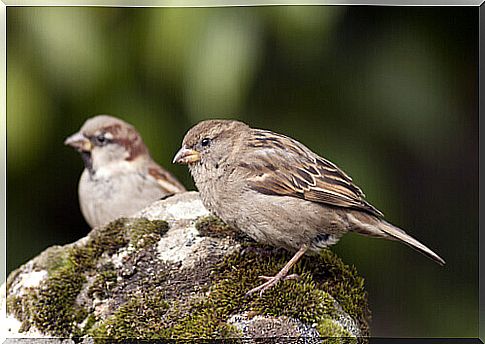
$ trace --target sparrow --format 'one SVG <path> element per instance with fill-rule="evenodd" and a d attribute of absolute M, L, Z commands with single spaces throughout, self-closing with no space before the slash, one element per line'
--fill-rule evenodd
<path fill-rule="evenodd" d="M 151 158 L 148 150 L 139 134 L 133 126 L 120 119 L 106 115 L 99 115 L 86 120 L 79 132 L 68 137 L 64 143 L 78 151 L 81 155 L 85 167 L 79 182 L 78 192 L 80 207 L 85 220 L 92 228 L 109 222 L 121 216 L 129 216 L 156 200 L 181 192 L 185 191 L 183 185 L 173 176 L 155 162 Z"/>
<path fill-rule="evenodd" d="M 430 249 L 397 227 L 384 220 L 383 214 L 364 199 L 365 195 L 346 173 L 333 163 L 315 153 L 301 143 L 287 136 L 266 130 L 252 128 L 242 122 L 231 120 L 207 120 L 197 124 L 186 133 L 181 148 L 175 156 L 173 162 L 187 165 L 206 208 L 229 225 L 245 233 L 258 242 L 296 252 L 286 265 L 274 276 L 259 276 L 267 282 L 247 292 L 261 294 L 284 279 L 291 279 L 298 276 L 288 274 L 293 265 L 305 254 L 315 254 L 325 248 L 338 242 L 342 235 L 348 232 L 354 232 L 370 236 L 400 241 L 408 245 L 442 265 L 446 262 Z"/>

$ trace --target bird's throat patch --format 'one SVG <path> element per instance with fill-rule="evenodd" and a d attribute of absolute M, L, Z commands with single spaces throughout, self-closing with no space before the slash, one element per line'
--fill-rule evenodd
<path fill-rule="evenodd" d="M 89 173 L 92 175 L 94 172 L 93 167 L 91 154 L 90 152 L 82 151 L 80 153 L 84 163 L 86 169 L 88 169 Z"/>

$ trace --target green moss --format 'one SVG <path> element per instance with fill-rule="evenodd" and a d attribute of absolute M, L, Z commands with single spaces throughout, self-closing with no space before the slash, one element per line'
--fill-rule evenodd
<path fill-rule="evenodd" d="M 145 295 L 144 296 L 130 300 L 118 309 L 115 314 L 99 326 L 93 329 L 90 334 L 95 338 L 134 338 L 153 339 L 162 338 L 165 330 L 163 323 L 157 320 L 163 317 L 168 308 L 168 303 L 163 300 Z"/>
<path fill-rule="evenodd" d="M 220 313 L 215 313 L 209 308 L 205 308 L 181 319 L 179 319 L 179 322 L 168 328 L 166 338 L 185 339 L 206 339 L 229 338 L 238 338 L 242 335 L 236 327 L 224 322 L 228 319 L 220 319 Z M 206 307 L 210 307 L 209 303 Z"/>
<path fill-rule="evenodd" d="M 330 295 L 335 296 L 332 292 L 336 290 L 338 296 L 346 295 L 344 288 L 348 293 L 355 288 L 346 282 L 341 285 L 335 281 L 325 284 L 330 289 L 324 289 L 321 281 L 315 281 L 308 268 L 309 260 L 301 263 L 296 270 L 300 275 L 300 279 L 296 281 L 284 281 L 262 295 L 245 296 L 248 290 L 263 282 L 257 276 L 276 274 L 286 263 L 289 257 L 281 252 L 270 258 L 261 255 L 254 251 L 247 250 L 245 254 L 236 253 L 225 258 L 223 262 L 217 267 L 212 287 L 208 296 L 192 308 L 189 316 L 178 320 L 176 325 L 171 328 L 169 332 L 172 337 L 179 338 L 209 338 L 236 335 L 236 330 L 225 322 L 233 314 L 248 311 L 253 315 L 287 316 L 298 319 L 309 324 L 317 323 L 322 330 L 326 329 L 325 335 L 340 336 L 349 336 L 348 332 L 344 332 L 340 329 L 330 327 L 326 319 L 335 316 L 334 301 Z M 324 268 L 320 265 L 337 259 L 328 251 L 326 259 L 317 259 L 312 264 Z M 349 269 L 345 266 L 339 265 L 340 268 Z"/>
<path fill-rule="evenodd" d="M 21 300 L 11 300 L 11 312 L 22 313 L 22 317 L 16 316 L 22 320 L 21 330 L 27 330 L 32 324 L 43 332 L 58 336 L 66 336 L 77 331 L 76 324 L 84 319 L 87 315 L 87 310 L 76 307 L 75 302 L 85 280 L 84 273 L 95 268 L 99 257 L 105 252 L 114 253 L 121 247 L 125 246 L 128 242 L 125 236 L 124 219 L 120 219 L 112 222 L 106 226 L 97 228 L 92 231 L 85 242 L 81 244 L 74 244 L 63 248 L 55 246 L 44 252 L 38 261 L 38 268 L 47 270 L 49 276 L 42 281 L 38 288 L 29 291 L 22 295 Z M 22 308 L 20 312 L 18 307 Z"/>
<path fill-rule="evenodd" d="M 8 296 L 6 302 L 6 308 L 7 314 L 11 314 L 16 318 L 20 320 L 22 320 L 24 315 L 22 302 L 23 298 L 22 297 L 14 296 Z"/>
<path fill-rule="evenodd" d="M 125 247 L 130 242 L 126 234 L 126 223 L 131 220 L 125 218 L 121 218 L 111 222 L 105 226 L 96 228 L 90 233 L 89 242 L 85 246 L 87 250 L 91 251 L 92 256 L 95 260 L 104 252 L 108 254 L 115 254 L 121 247 Z"/>
<path fill-rule="evenodd" d="M 264 256 L 253 250 L 246 250 L 244 256 L 238 253 L 226 258 L 220 267 L 218 279 L 220 279 L 217 296 L 220 304 L 224 305 L 225 311 L 229 311 L 235 303 L 240 306 L 236 309 L 249 310 L 258 314 L 293 317 L 309 324 L 335 316 L 332 297 L 338 301 L 344 310 L 358 321 L 364 335 L 368 334 L 368 325 L 367 321 L 369 314 L 367 299 L 367 294 L 364 289 L 364 281 L 357 273 L 355 268 L 347 266 L 334 254 L 328 250 L 323 251 L 320 256 L 312 257 L 304 257 L 294 268 L 293 272 L 299 274 L 300 280 L 283 281 L 260 297 L 256 295 L 252 296 L 249 303 L 244 293 L 263 282 L 257 276 L 262 275 L 274 275 L 285 265 L 290 257 L 287 252 L 274 250 L 271 257 Z"/>
<path fill-rule="evenodd" d="M 311 323 L 316 321 L 323 316 L 331 314 L 333 307 L 333 301 L 326 292 L 318 289 L 310 274 L 306 272 L 301 272 L 299 281 L 284 281 L 266 292 L 261 296 L 257 294 L 247 297 L 246 292 L 264 282 L 258 276 L 263 275 L 274 275 L 286 264 L 287 258 L 285 254 L 276 255 L 271 258 L 264 257 L 257 253 L 249 251 L 243 255 L 238 253 L 230 256 L 220 265 L 217 278 L 219 282 L 214 286 L 211 296 L 222 313 L 229 314 L 235 311 L 251 311 L 255 314 L 278 316 L 286 316 L 300 319 L 305 322 Z"/>
<path fill-rule="evenodd" d="M 21 332 L 28 330 L 32 324 L 40 330 L 56 336 L 67 336 L 71 333 L 76 330 L 75 325 L 78 321 L 83 319 L 87 314 L 86 310 L 79 308 L 75 306 L 75 300 L 80 291 L 86 278 L 81 274 L 84 270 L 77 259 L 78 247 L 74 246 L 69 249 L 58 256 L 56 260 L 50 257 L 52 261 L 49 264 L 48 277 L 40 283 L 39 288 L 27 290 L 20 298 L 7 297 L 10 305 L 8 312 L 14 314 L 18 319 L 22 320 Z"/>
<path fill-rule="evenodd" d="M 133 219 L 127 224 L 126 229 L 132 245 L 137 248 L 141 248 L 153 245 L 160 240 L 161 237 L 168 231 L 169 227 L 168 222 L 161 220 L 157 220 L 151 221 L 147 219 L 142 218 L 140 219 Z"/>
<path fill-rule="evenodd" d="M 74 332 L 73 337 L 81 337 L 87 335 L 92 327 L 96 324 L 97 320 L 98 320 L 94 314 L 89 314 L 86 319 L 85 317 L 84 325 L 76 332 Z"/>
<path fill-rule="evenodd" d="M 75 244 L 63 250 L 49 256 L 45 262 L 48 274 L 47 278 L 41 282 L 39 288 L 23 296 L 25 303 L 24 313 L 28 316 L 24 316 L 25 328 L 29 327 L 27 321 L 43 332 L 58 336 L 66 336 L 79 331 L 77 324 L 83 321 L 88 315 L 88 311 L 75 305 L 75 301 L 86 280 L 84 273 L 95 268 L 97 261 L 103 252 L 113 253 L 127 243 L 123 233 L 122 221 L 115 221 L 105 227 L 95 229 L 88 238 L 87 242 L 80 245 Z"/>
<path fill-rule="evenodd" d="M 226 224 L 219 218 L 213 215 L 209 215 L 198 218 L 195 224 L 195 228 L 199 231 L 200 235 L 203 236 L 217 237 L 222 238 L 234 234 L 235 230 L 230 227 Z"/>
<path fill-rule="evenodd" d="M 364 280 L 358 273 L 355 266 L 348 266 L 336 255 L 329 250 L 321 251 L 319 259 L 322 265 L 312 265 L 312 268 L 314 276 L 321 277 L 323 281 L 321 288 L 328 291 L 339 303 L 347 314 L 358 321 L 364 336 L 369 335 L 369 326 L 368 322 L 371 316 L 370 310 L 368 304 L 368 295 L 365 289 Z M 311 264 L 309 261 L 311 257 L 306 260 L 307 264 Z"/>
<path fill-rule="evenodd" d="M 364 287 L 364 279 L 357 272 L 354 266 L 348 266 L 339 258 L 329 250 L 324 250 L 317 256 L 303 258 L 293 271 L 303 276 L 299 283 L 290 283 L 290 288 L 300 288 L 315 289 L 315 287 L 326 291 L 337 300 L 344 310 L 352 317 L 358 320 L 364 333 L 368 333 L 368 319 L 370 319 L 370 312 L 368 306 L 368 297 Z M 247 265 L 236 269 L 244 271 L 244 276 L 236 276 L 236 279 L 244 283 L 248 278 L 247 273 L 250 269 L 257 270 L 257 274 L 266 275 L 276 274 L 279 270 L 291 257 L 284 253 L 280 252 L 279 255 L 263 258 L 269 262 L 267 266 L 262 262 L 258 261 L 257 264 L 263 264 L 261 269 L 253 266 L 254 262 L 247 260 Z M 196 223 L 196 227 L 202 235 L 213 236 L 224 236 L 234 231 L 221 220 L 213 215 L 210 215 L 205 217 L 201 217 Z M 288 298 L 283 295 L 273 295 L 278 288 L 273 288 L 269 293 L 265 293 L 276 300 L 286 300 L 292 302 L 292 297 Z M 276 268 L 270 263 L 275 259 L 282 259 Z M 313 276 L 318 283 L 312 280 L 306 280 L 304 272 L 308 272 L 307 276 Z M 302 291 L 294 290 L 294 294 L 289 290 L 289 295 L 299 295 Z M 266 249 L 262 245 L 252 245 L 251 247 Z M 309 286 L 309 283 L 317 283 L 317 286 Z M 251 288 L 261 282 L 259 279 Z M 232 258 L 229 258 L 228 264 Z M 251 289 L 245 285 L 245 288 Z"/>
<path fill-rule="evenodd" d="M 94 281 L 88 290 L 88 297 L 93 298 L 104 299 L 108 297 L 112 289 L 117 281 L 117 274 L 113 263 L 110 262 L 100 267 Z"/>
<path fill-rule="evenodd" d="M 114 338 L 123 339 L 121 338 L 155 339 L 164 338 L 166 333 L 163 318 L 169 306 L 168 302 L 164 298 L 163 291 L 153 291 L 144 293 L 136 297 L 130 298 L 127 302 L 117 309 L 115 313 L 105 321 L 91 329 L 88 333 L 95 339 Z"/>
<path fill-rule="evenodd" d="M 66 266 L 58 269 L 47 279 L 42 282 L 37 292 L 33 294 L 30 312 L 32 324 L 43 332 L 49 333 L 55 336 L 68 336 L 77 330 L 76 323 L 81 320 L 88 314 L 85 310 L 77 308 L 74 302 L 81 289 L 85 279 L 76 266 L 66 264 Z"/>
<path fill-rule="evenodd" d="M 43 270 L 52 271 L 62 266 L 64 262 L 68 255 L 67 251 L 64 247 L 60 246 L 52 246 L 47 249 L 36 259 L 35 264 L 35 270 Z"/>
<path fill-rule="evenodd" d="M 286 264 L 287 258 L 284 253 L 276 254 L 270 258 L 261 255 L 254 251 L 247 251 L 244 255 L 237 253 L 227 257 L 219 267 L 217 279 L 220 281 L 215 286 L 211 295 L 221 312 L 228 315 L 236 311 L 251 311 L 254 315 L 258 314 L 276 316 L 286 316 L 300 319 L 304 322 L 313 323 L 325 315 L 331 315 L 333 307 L 333 301 L 326 292 L 318 289 L 310 274 L 301 272 L 299 281 L 284 281 L 260 296 L 256 293 L 250 297 L 246 296 L 246 292 L 264 282 L 258 276 L 263 275 L 274 275 Z"/>
<path fill-rule="evenodd" d="M 79 331 L 77 324 L 83 321 L 88 315 L 87 310 L 75 306 L 75 301 L 85 282 L 84 272 L 95 269 L 99 257 L 105 252 L 112 254 L 122 247 L 127 245 L 128 241 L 125 234 L 125 219 L 118 219 L 105 226 L 94 229 L 88 237 L 87 242 L 80 245 L 74 245 L 61 252 L 57 258 L 50 257 L 48 267 L 48 278 L 43 281 L 37 291 L 23 297 L 28 299 L 30 307 L 26 309 L 30 317 L 26 317 L 26 321 L 31 321 L 33 325 L 42 331 L 57 336 L 66 336 Z M 115 278 L 109 270 L 102 270 L 96 281 L 98 288 L 103 288 L 106 282 Z"/>
<path fill-rule="evenodd" d="M 85 281 L 84 272 L 96 269 L 97 261 L 103 253 L 113 254 L 133 240 L 134 246 L 151 244 L 169 229 L 165 221 L 132 220 L 123 218 L 114 221 L 103 227 L 95 228 L 88 237 L 86 242 L 79 245 L 75 244 L 64 249 L 48 250 L 39 263 L 48 271 L 48 277 L 42 282 L 38 289 L 27 293 L 20 298 L 8 297 L 9 312 L 23 320 L 22 329 L 27 330 L 31 324 L 44 332 L 57 336 L 66 336 L 80 331 L 76 326 L 88 316 L 87 310 L 75 306 L 75 301 Z M 113 266 L 98 269 L 99 274 L 90 289 L 91 295 L 96 292 L 104 294 L 111 283 L 116 282 L 116 274 Z"/>
<path fill-rule="evenodd" d="M 317 329 L 322 336 L 347 337 L 351 334 L 330 319 L 337 317 L 333 298 L 343 302 L 342 307 L 357 312 L 357 307 L 361 306 L 367 309 L 366 296 L 362 297 L 348 295 L 354 292 L 362 292 L 363 281 L 357 278 L 355 269 L 347 267 L 334 255 L 329 251 L 325 251 L 320 257 L 309 257 L 302 260 L 293 271 L 300 275 L 300 279 L 284 281 L 266 292 L 261 298 L 258 294 L 246 297 L 247 291 L 263 282 L 258 276 L 276 274 L 288 261 L 289 255 L 281 250 L 273 250 L 271 256 L 259 253 L 269 249 L 260 245 L 252 246 L 248 249 L 225 257 L 213 270 L 211 287 L 207 290 L 202 290 L 200 295 L 208 295 L 198 298 L 193 298 L 190 304 L 181 304 L 177 301 L 165 299 L 159 290 L 153 289 L 140 294 L 133 294 L 128 297 L 128 301 L 104 322 L 92 330 L 91 335 L 98 338 L 144 338 L 148 339 L 165 338 L 189 339 L 194 338 L 230 338 L 241 337 L 241 332 L 227 322 L 231 315 L 247 311 L 252 315 L 285 316 L 298 319 L 307 324 L 317 324 Z M 365 310 L 357 313 L 361 316 L 367 314 Z M 351 305 L 352 301 L 362 302 L 358 305 Z M 150 285 L 162 285 L 156 283 Z"/>
<path fill-rule="evenodd" d="M 316 328 L 316 329 L 321 337 L 352 337 L 351 333 L 347 331 L 340 325 L 328 317 L 327 319 L 322 319 L 318 324 Z"/>

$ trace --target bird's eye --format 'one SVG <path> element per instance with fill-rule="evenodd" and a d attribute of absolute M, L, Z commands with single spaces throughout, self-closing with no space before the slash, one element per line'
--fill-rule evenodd
<path fill-rule="evenodd" d="M 99 134 L 101 135 L 97 135 L 94 139 L 96 144 L 101 146 L 106 144 L 108 141 L 108 140 L 104 134 Z"/>
<path fill-rule="evenodd" d="M 204 147 L 208 146 L 210 144 L 211 140 L 208 138 L 204 138 L 203 140 L 202 138 L 201 145 Z"/>

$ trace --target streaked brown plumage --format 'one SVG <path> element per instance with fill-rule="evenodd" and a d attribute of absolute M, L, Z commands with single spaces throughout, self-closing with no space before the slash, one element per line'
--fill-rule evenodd
<path fill-rule="evenodd" d="M 294 275 L 287 276 L 288 272 L 303 254 L 318 251 L 337 242 L 342 235 L 350 231 L 372 236 L 401 241 L 431 258 L 440 264 L 445 264 L 444 260 L 402 230 L 385 221 L 382 213 L 365 200 L 363 192 L 353 183 L 351 178 L 334 164 L 316 154 L 299 142 L 286 136 L 265 130 L 251 128 L 242 122 L 225 120 L 211 120 L 201 122 L 188 131 L 183 141 L 183 146 L 174 158 L 174 162 L 187 164 L 201 195 L 204 205 L 228 224 L 243 231 L 258 241 L 297 252 L 287 265 L 274 277 L 263 277 L 268 282 L 250 291 L 262 293 L 280 280 Z"/>
<path fill-rule="evenodd" d="M 156 163 L 150 156 L 148 150 L 139 134 L 133 126 L 115 117 L 104 115 L 99 115 L 87 120 L 79 131 L 66 139 L 65 143 L 79 151 L 83 159 L 85 166 L 79 184 L 79 199 L 82 212 L 88 224 L 92 227 L 104 224 L 119 217 L 131 215 L 156 200 L 186 190 L 183 186 L 168 172 Z"/>

